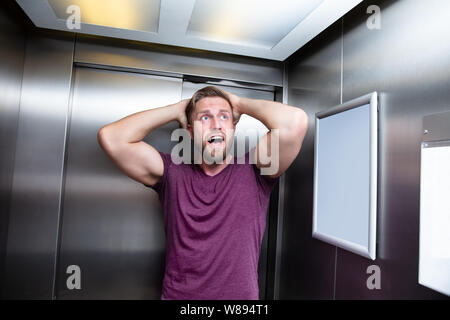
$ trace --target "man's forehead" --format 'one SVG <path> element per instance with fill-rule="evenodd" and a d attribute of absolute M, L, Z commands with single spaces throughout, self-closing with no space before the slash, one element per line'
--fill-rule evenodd
<path fill-rule="evenodd" d="M 196 109 L 195 107 L 197 113 L 207 109 L 213 110 L 226 109 L 228 112 L 231 108 L 228 102 L 224 99 L 220 97 L 206 97 L 197 102 L 196 107 Z"/>

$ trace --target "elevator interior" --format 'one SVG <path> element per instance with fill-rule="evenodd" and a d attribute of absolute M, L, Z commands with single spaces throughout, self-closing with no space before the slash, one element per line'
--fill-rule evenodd
<path fill-rule="evenodd" d="M 78 33 L 37 28 L 16 2 L 7 0 L 0 3 L 0 92 L 1 96 L 0 121 L 0 191 L 0 285 L 2 299 L 159 299 L 164 268 L 164 231 L 160 207 L 155 193 L 122 175 L 100 150 L 96 140 L 96 131 L 103 125 L 131 113 L 168 104 L 191 95 L 195 89 L 211 83 L 242 96 L 278 101 L 303 108 L 310 118 L 310 126 L 299 156 L 284 175 L 272 193 L 259 264 L 260 299 L 449 299 L 446 295 L 419 284 L 420 176 L 420 148 L 423 137 L 423 118 L 427 115 L 450 111 L 450 96 L 449 23 L 445 15 L 450 6 L 445 0 L 395 0 L 360 1 L 308 40 L 297 38 L 298 48 L 282 58 L 237 54 L 230 45 L 221 52 Z M 312 237 L 314 162 L 314 114 L 374 91 L 379 92 L 377 257 L 370 260 Z M 171 122 L 145 138 L 162 151 L 168 152 L 176 142 L 170 140 L 170 134 L 177 124 Z M 381 11 L 381 29 L 368 29 L 368 7 L 375 4 Z M 381 289 L 370 289 L 367 285 L 370 266 L 378 266 L 381 272 Z M 73 264 L 81 269 L 81 289 L 70 289 L 67 284 Z"/>
<path fill-rule="evenodd" d="M 282 69 L 279 63 L 247 58 L 231 58 L 221 54 L 210 54 L 160 46 L 151 47 L 141 44 L 130 44 L 123 41 L 41 30 L 31 28 L 27 30 L 23 77 L 18 124 L 17 141 L 10 209 L 7 237 L 7 256 L 2 266 L 4 270 L 3 294 L 5 298 L 48 299 L 160 299 L 164 270 L 165 236 L 160 204 L 155 192 L 129 179 L 119 171 L 101 150 L 96 138 L 98 130 L 106 124 L 138 111 L 167 105 L 191 96 L 199 88 L 211 84 L 241 96 L 269 100 L 282 99 Z M 273 193 L 267 219 L 267 228 L 263 240 L 258 271 L 261 299 L 273 293 L 273 255 L 277 232 L 278 186 Z M 150 133 L 146 140 L 161 151 L 169 153 L 176 142 L 171 140 L 171 133 L 179 124 L 170 123 Z M 82 274 L 80 286 L 75 289 L 66 284 L 75 265 Z M 240 126 L 264 126 L 255 120 L 243 118 Z M 19 175 L 28 177 L 22 183 L 16 180 Z M 35 172 L 33 183 L 29 170 Z"/>

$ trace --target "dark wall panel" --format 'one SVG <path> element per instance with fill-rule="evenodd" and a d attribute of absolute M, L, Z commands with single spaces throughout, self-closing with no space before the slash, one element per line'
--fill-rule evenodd
<path fill-rule="evenodd" d="M 22 82 L 24 60 L 25 44 L 25 32 L 21 24 L 16 18 L 18 13 L 15 7 L 3 1 L 0 4 L 0 42 L 1 46 L 0 53 L 0 288 L 4 288 L 4 267 L 6 254 L 7 234 L 13 170 L 14 166 L 15 142 L 16 141 L 20 99 L 20 94 Z M 0 292 L 0 296 L 3 296 L 3 292 Z"/>
<path fill-rule="evenodd" d="M 66 120 L 69 98 L 73 51 L 73 36 L 61 34 L 50 39 L 46 33 L 41 33 L 28 33 L 27 38 L 20 106 L 12 182 L 12 191 L 9 218 L 7 253 L 5 268 L 5 297 L 9 299 L 52 299 L 59 219 L 60 195 L 61 189 Z"/>
<path fill-rule="evenodd" d="M 427 114 L 450 110 L 450 61 L 448 54 L 450 48 L 449 21 L 445 15 L 450 9 L 450 2 L 439 0 L 431 1 L 404 0 L 400 1 L 365 1 L 288 60 L 289 78 L 289 103 L 304 108 L 310 116 L 310 127 L 301 155 L 287 174 L 286 213 L 287 220 L 285 230 L 281 298 L 330 298 L 343 299 L 438 299 L 447 297 L 418 284 L 420 165 L 420 145 L 422 134 L 422 117 Z M 311 238 L 312 218 L 314 113 L 331 107 L 339 103 L 339 91 L 344 102 L 372 91 L 379 91 L 379 151 L 377 260 L 372 261 L 341 249 L 332 247 Z M 381 290 L 371 290 L 367 289 L 367 268 L 371 265 L 379 265 L 381 273 Z M 368 5 L 378 5 L 381 10 L 381 30 L 369 30 L 366 23 L 369 16 L 366 12 Z M 342 73 L 338 69 L 342 60 Z M 339 36 L 339 24 L 343 33 Z"/>
<path fill-rule="evenodd" d="M 420 182 L 420 145 L 423 133 L 422 120 L 424 115 L 450 110 L 450 60 L 448 54 L 450 50 L 450 21 L 448 17 L 450 2 L 439 0 L 428 1 L 414 0 L 376 1 L 369 4 L 377 4 L 381 10 L 381 30 L 369 30 L 366 25 L 368 4 L 360 5 L 344 18 L 343 100 L 349 100 L 375 90 L 380 92 L 380 110 L 378 212 L 377 261 L 370 261 L 338 248 L 336 288 L 336 298 L 393 299 L 418 299 L 439 298 L 444 296 L 418 284 Z M 367 267 L 372 264 L 379 265 L 381 273 L 381 290 L 369 290 L 366 285 Z"/>
<path fill-rule="evenodd" d="M 341 52 L 341 39 L 342 27 L 339 20 L 311 42 L 288 62 L 288 104 L 304 109 L 309 118 L 309 127 L 300 154 L 286 173 L 284 230 L 283 231 L 283 249 L 281 261 L 280 288 L 279 299 L 333 299 L 333 290 L 336 248 L 332 246 L 312 238 L 312 215 L 314 152 L 314 114 L 340 102 Z"/>

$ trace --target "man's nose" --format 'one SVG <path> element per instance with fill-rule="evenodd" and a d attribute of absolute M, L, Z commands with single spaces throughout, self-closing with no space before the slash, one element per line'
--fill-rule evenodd
<path fill-rule="evenodd" d="M 219 118 L 215 116 L 213 118 L 212 125 L 214 129 L 221 129 L 221 123 Z"/>

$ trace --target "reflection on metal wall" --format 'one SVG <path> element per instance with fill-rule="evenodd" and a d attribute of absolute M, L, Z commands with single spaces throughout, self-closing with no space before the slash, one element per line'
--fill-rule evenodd
<path fill-rule="evenodd" d="M 98 145 L 97 132 L 102 126 L 137 112 L 178 102 L 181 98 L 181 79 L 157 77 L 146 75 L 86 68 L 76 68 L 66 153 L 64 193 L 58 275 L 58 299 L 160 299 L 164 267 L 165 240 L 164 233 L 163 216 L 157 194 L 152 190 L 130 179 L 117 168 Z M 170 153 L 171 149 L 170 137 L 172 130 L 178 127 L 177 123 L 173 122 L 153 131 L 145 140 L 161 151 Z M 69 290 L 66 285 L 67 269 L 69 265 L 76 265 L 80 267 L 82 278 L 82 290 Z"/>
<path fill-rule="evenodd" d="M 86 63 L 129 68 L 143 72 L 150 70 L 165 73 L 169 72 L 184 75 L 199 76 L 238 81 L 244 81 L 250 83 L 282 86 L 282 64 L 278 61 L 269 60 L 218 53 L 171 46 L 165 46 L 152 44 L 132 43 L 122 40 L 80 35 L 77 39 L 74 61 L 78 63 Z"/>
<path fill-rule="evenodd" d="M 292 62 L 288 64 L 288 104 L 304 109 L 309 118 L 309 127 L 299 155 L 286 173 L 285 192 L 284 238 L 281 262 L 279 299 L 332 299 L 334 288 L 335 247 L 321 241 L 312 238 L 313 192 L 314 168 L 314 114 L 340 103 L 340 83 L 341 23 L 337 22 L 297 53 Z"/>
<path fill-rule="evenodd" d="M 14 164 L 15 143 L 17 134 L 17 127 L 19 111 L 20 95 L 22 80 L 24 59 L 25 43 L 25 35 L 19 24 L 13 20 L 13 16 L 8 8 L 4 8 L 4 1 L 0 5 L 0 41 L 1 45 L 0 56 L 0 163 L 0 299 L 3 295 L 4 282 L 4 267 L 6 251 L 8 222 L 12 179 Z"/>
<path fill-rule="evenodd" d="M 10 210 L 5 278 L 5 297 L 10 298 L 20 298 L 51 299 L 52 295 L 57 237 L 59 204 L 62 173 L 65 126 L 69 97 L 72 62 L 73 40 L 71 36 L 58 36 L 51 39 L 41 33 L 27 38 L 27 42 L 19 116 Z"/>
<path fill-rule="evenodd" d="M 378 259 L 372 263 L 338 250 L 336 285 L 336 298 L 351 298 L 355 297 L 372 298 L 438 298 L 443 296 L 418 284 L 419 224 L 420 156 L 420 146 L 422 138 L 422 117 L 427 114 L 450 110 L 450 61 L 447 54 L 450 50 L 450 36 L 448 32 L 450 25 L 446 12 L 450 11 L 450 2 L 435 0 L 425 2 L 418 0 L 379 2 L 382 16 L 382 28 L 376 32 L 370 31 L 365 25 L 367 16 L 364 6 L 359 6 L 344 24 L 343 100 L 377 88 L 380 93 L 380 136 L 379 140 L 380 168 L 379 180 Z M 367 279 L 366 269 L 371 264 L 379 264 L 382 274 L 381 290 L 368 290 L 365 283 Z"/>
<path fill-rule="evenodd" d="M 381 9 L 381 30 L 370 30 L 366 27 L 368 3 L 362 3 L 343 18 L 343 36 L 338 35 L 342 21 L 334 25 L 289 61 L 290 87 L 289 103 L 305 107 L 310 116 L 320 109 L 326 109 L 338 103 L 340 92 L 343 102 L 375 90 L 380 92 L 379 135 L 379 170 L 377 258 L 374 262 L 341 249 L 337 249 L 311 239 L 310 228 L 312 180 L 309 175 L 313 168 L 311 127 L 303 156 L 296 161 L 294 172 L 288 173 L 286 187 L 289 191 L 287 205 L 286 230 L 287 238 L 282 270 L 290 273 L 290 277 L 284 277 L 281 290 L 284 297 L 354 299 L 443 298 L 444 296 L 418 284 L 419 189 L 420 175 L 419 159 L 422 134 L 422 117 L 427 114 L 450 110 L 450 72 L 450 61 L 447 56 L 450 49 L 450 38 L 447 31 L 450 27 L 446 14 L 450 8 L 450 3 L 438 0 L 432 1 L 409 0 L 405 1 L 374 1 Z M 368 276 L 367 269 L 370 265 L 379 265 L 381 273 L 381 289 L 369 290 L 366 284 Z M 299 188 L 294 183 L 306 175 L 307 182 L 302 182 Z M 307 201 L 303 204 L 298 204 L 299 195 Z M 341 54 L 343 54 L 341 79 Z M 336 249 L 336 261 L 333 253 Z"/>

